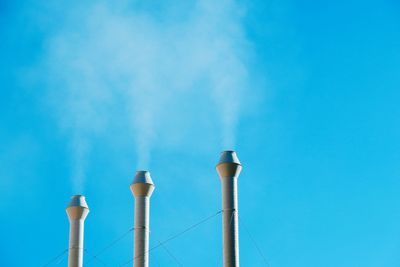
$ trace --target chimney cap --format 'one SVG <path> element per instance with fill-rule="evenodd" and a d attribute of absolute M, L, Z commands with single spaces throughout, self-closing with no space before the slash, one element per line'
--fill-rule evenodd
<path fill-rule="evenodd" d="M 231 150 L 226 150 L 222 152 L 221 151 L 220 161 L 219 159 L 218 166 L 219 164 L 228 163 L 232 163 L 240 165 L 242 164 L 240 162 L 235 151 Z"/>
<path fill-rule="evenodd" d="M 130 188 L 132 192 L 135 197 L 140 197 L 144 196 L 145 197 L 149 197 L 151 196 L 153 192 L 155 187 L 150 175 L 150 172 L 146 171 L 137 171 L 135 176 L 130 186 Z"/>
<path fill-rule="evenodd" d="M 89 208 L 86 202 L 85 197 L 86 196 L 80 195 L 73 195 L 69 204 L 66 209 L 67 214 L 69 219 L 72 220 L 85 220 L 89 212 Z"/>
<path fill-rule="evenodd" d="M 150 173 L 149 171 L 139 170 L 141 171 L 137 171 L 135 176 L 131 184 L 142 183 L 144 183 L 154 185 L 154 184 L 151 178 Z"/>
<path fill-rule="evenodd" d="M 242 166 L 239 160 L 235 151 L 231 150 L 226 150 L 221 153 L 220 159 L 216 167 L 218 173 L 221 178 L 228 177 L 238 177 L 241 171 L 242 167 Z"/>
<path fill-rule="evenodd" d="M 85 199 L 85 196 L 77 194 L 78 195 L 72 195 L 68 207 L 80 207 L 87 208 L 88 210 L 88 206 Z"/>

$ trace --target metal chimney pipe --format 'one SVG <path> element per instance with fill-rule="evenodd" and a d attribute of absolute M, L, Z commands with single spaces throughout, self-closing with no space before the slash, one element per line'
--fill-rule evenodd
<path fill-rule="evenodd" d="M 69 204 L 66 210 L 70 223 L 69 244 L 68 267 L 82 267 L 83 263 L 83 252 L 84 230 L 84 222 L 89 212 L 89 209 L 84 196 L 82 195 L 73 195 Z"/>
<path fill-rule="evenodd" d="M 155 187 L 153 182 L 148 171 L 137 171 L 132 183 L 131 182 L 130 188 L 135 198 L 134 230 L 134 267 L 148 267 L 149 263 L 149 258 L 148 254 L 149 248 L 149 218 L 150 198 L 153 192 Z"/>
<path fill-rule="evenodd" d="M 223 220 L 223 267 L 239 267 L 238 221 L 238 210 L 237 187 L 237 179 L 242 168 L 235 151 L 222 151 L 219 162 L 216 167 L 218 173 L 220 177 L 222 185 L 222 198 Z"/>

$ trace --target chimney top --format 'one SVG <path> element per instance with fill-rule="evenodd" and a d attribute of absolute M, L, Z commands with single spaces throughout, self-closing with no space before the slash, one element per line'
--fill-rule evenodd
<path fill-rule="evenodd" d="M 226 150 L 228 151 L 223 151 L 221 154 L 220 159 L 216 167 L 218 173 L 221 178 L 226 177 L 237 177 L 240 173 L 242 166 L 239 160 L 235 151 L 231 150 Z"/>
<path fill-rule="evenodd" d="M 137 171 L 135 176 L 130 186 L 132 192 L 135 197 L 140 197 L 144 196 L 145 197 L 149 197 L 151 196 L 153 192 L 155 187 L 150 175 L 150 172 L 146 171 Z"/>
<path fill-rule="evenodd" d="M 218 165 L 224 163 L 234 163 L 240 165 L 242 164 L 240 162 L 235 151 L 231 150 L 227 150 L 222 152 L 221 153 L 220 159 Z"/>
<path fill-rule="evenodd" d="M 141 171 L 137 171 L 135 176 L 132 182 L 132 184 L 139 183 L 143 183 L 150 184 L 154 185 L 154 184 L 151 178 L 150 173 L 151 172 L 147 171 L 139 170 Z"/>
<path fill-rule="evenodd" d="M 71 199 L 69 203 L 68 207 L 81 207 L 89 209 L 85 199 L 85 196 L 81 195 L 74 195 L 70 197 L 72 198 Z"/>
<path fill-rule="evenodd" d="M 69 204 L 66 209 L 66 211 L 70 220 L 85 220 L 86 217 L 89 212 L 89 208 L 83 195 L 73 195 Z"/>

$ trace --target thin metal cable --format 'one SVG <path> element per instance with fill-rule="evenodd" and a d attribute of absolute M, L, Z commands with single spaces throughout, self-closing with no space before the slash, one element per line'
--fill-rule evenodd
<path fill-rule="evenodd" d="M 182 267 L 183 267 L 183 265 L 170 251 L 166 246 L 167 245 L 163 244 L 159 241 L 158 240 L 159 244 L 161 244 L 162 247 L 167 253 L 177 264 L 178 265 Z"/>
<path fill-rule="evenodd" d="M 236 211 L 237 210 L 233 209 L 231 217 L 229 226 L 229 230 L 231 231 L 232 223 L 234 216 L 234 215 Z"/>
<path fill-rule="evenodd" d="M 68 252 L 68 249 L 64 249 L 63 251 L 56 256 L 54 257 L 50 260 L 44 265 L 41 267 L 46 267 L 48 266 L 57 260 L 61 257 L 67 252 Z"/>
<path fill-rule="evenodd" d="M 130 229 L 121 235 L 109 244 L 107 245 L 102 249 L 91 257 L 85 264 L 86 265 L 87 265 L 95 259 L 101 254 L 115 245 L 130 233 L 134 230 L 134 227 L 131 227 Z"/>
<path fill-rule="evenodd" d="M 60 258 L 55 264 L 55 265 L 59 265 L 60 263 L 64 261 L 65 258 L 67 258 L 66 255 L 67 257 L 67 253 L 65 253 L 64 256 L 60 257 Z"/>
<path fill-rule="evenodd" d="M 184 230 L 170 237 L 151 248 L 144 252 L 144 254 L 148 253 L 160 247 L 170 241 L 177 238 L 182 235 L 186 233 L 199 225 L 207 221 L 216 216 L 222 212 L 222 209 L 214 214 L 209 216 L 202 220 L 190 226 Z M 143 254 L 141 254 L 117 266 L 121 267 L 126 265 L 130 263 L 135 260 L 135 259 L 143 256 Z"/>
<path fill-rule="evenodd" d="M 96 260 L 101 264 L 106 267 L 107 267 L 109 266 L 97 257 L 96 256 L 92 256 L 92 258 Z M 94 255 L 91 253 L 90 254 L 88 250 L 84 248 L 83 250 L 88 254 Z"/>
<path fill-rule="evenodd" d="M 256 248 L 258 252 L 259 256 L 260 255 L 266 266 L 270 267 L 271 266 L 268 260 L 267 259 L 264 255 L 261 249 L 258 245 L 257 243 L 251 234 L 249 230 L 246 226 L 242 219 L 238 216 L 239 221 L 240 219 L 240 224 L 244 226 L 243 227 L 248 235 L 253 244 Z"/>
<path fill-rule="evenodd" d="M 223 209 L 225 210 L 221 210 L 223 211 L 221 212 L 232 211 L 231 217 L 230 219 L 229 228 L 227 229 L 231 230 L 232 221 L 233 221 L 234 214 L 236 211 L 236 209 Z"/>

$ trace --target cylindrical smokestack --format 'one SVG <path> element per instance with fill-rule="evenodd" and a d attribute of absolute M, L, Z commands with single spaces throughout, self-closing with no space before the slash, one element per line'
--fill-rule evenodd
<path fill-rule="evenodd" d="M 149 258 L 148 254 L 149 250 L 149 220 L 150 198 L 153 192 L 155 187 L 148 171 L 138 171 L 135 176 L 132 183 L 131 182 L 130 188 L 135 198 L 134 232 L 134 267 L 148 267 L 149 263 Z"/>
<path fill-rule="evenodd" d="M 68 267 L 82 267 L 83 263 L 83 252 L 84 226 L 84 222 L 89 212 L 89 209 L 84 196 L 80 195 L 73 195 L 69 204 L 66 210 L 69 219 L 70 225 L 69 244 Z"/>
<path fill-rule="evenodd" d="M 239 255 L 238 232 L 238 210 L 237 187 L 237 179 L 242 168 L 235 151 L 224 151 L 221 155 L 219 162 L 216 167 L 218 173 L 221 179 L 222 187 L 222 198 L 223 220 L 223 267 L 239 267 Z"/>

